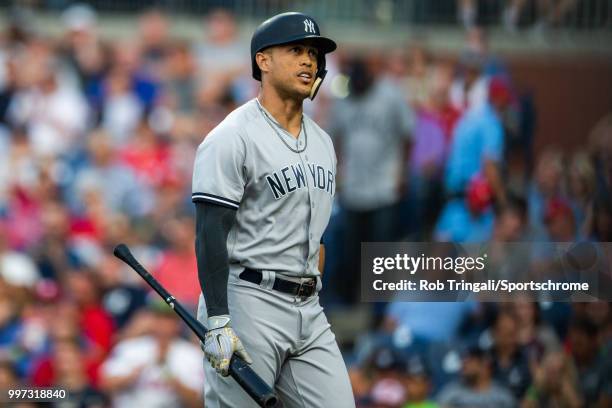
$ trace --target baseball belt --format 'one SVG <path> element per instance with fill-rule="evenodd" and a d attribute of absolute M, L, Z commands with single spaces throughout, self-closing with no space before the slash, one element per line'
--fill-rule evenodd
<path fill-rule="evenodd" d="M 300 283 L 290 281 L 278 278 L 275 278 L 272 289 L 295 296 L 306 298 L 313 296 L 316 292 L 316 278 L 312 278 Z M 263 279 L 263 275 L 261 271 L 248 268 L 244 268 L 246 269 L 240 273 L 239 278 L 259 285 Z"/>

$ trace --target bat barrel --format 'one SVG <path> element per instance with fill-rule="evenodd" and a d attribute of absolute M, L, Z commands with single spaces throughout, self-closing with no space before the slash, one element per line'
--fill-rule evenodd
<path fill-rule="evenodd" d="M 282 404 L 276 395 L 272 390 L 253 370 L 244 360 L 234 355 L 231 360 L 229 370 L 230 374 L 259 405 L 266 408 L 282 408 Z"/>

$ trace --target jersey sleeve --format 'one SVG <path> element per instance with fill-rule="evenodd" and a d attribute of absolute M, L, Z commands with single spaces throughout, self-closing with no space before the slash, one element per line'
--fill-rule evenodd
<path fill-rule="evenodd" d="M 244 143 L 237 130 L 232 131 L 215 129 L 202 143 L 197 150 L 194 168 L 192 186 L 192 202 L 206 202 L 223 206 L 234 209 L 238 209 L 244 192 L 246 181 L 244 165 L 246 149 Z"/>

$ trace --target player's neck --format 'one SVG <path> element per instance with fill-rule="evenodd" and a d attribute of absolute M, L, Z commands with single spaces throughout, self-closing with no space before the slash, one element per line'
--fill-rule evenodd
<path fill-rule="evenodd" d="M 284 98 L 275 92 L 262 92 L 259 93 L 258 99 L 261 104 L 274 119 L 285 129 L 292 135 L 297 138 L 299 135 L 301 128 L 303 109 L 302 101 L 291 98 Z"/>

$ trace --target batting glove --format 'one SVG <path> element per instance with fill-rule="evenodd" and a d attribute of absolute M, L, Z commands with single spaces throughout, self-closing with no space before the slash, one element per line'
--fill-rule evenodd
<path fill-rule="evenodd" d="M 230 316 L 226 315 L 221 315 L 208 318 L 208 331 L 206 335 L 203 350 L 207 359 L 215 370 L 224 377 L 229 375 L 229 366 L 232 355 L 235 353 L 244 360 L 247 364 L 251 364 L 252 360 L 244 348 L 241 342 L 230 325 Z"/>

